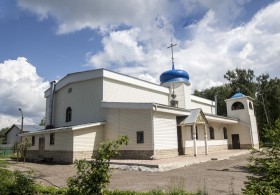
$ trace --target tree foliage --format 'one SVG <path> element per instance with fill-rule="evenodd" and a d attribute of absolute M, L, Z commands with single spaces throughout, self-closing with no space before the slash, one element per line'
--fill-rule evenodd
<path fill-rule="evenodd" d="M 214 100 L 215 95 L 217 95 L 217 107 L 218 105 L 217 113 L 218 115 L 227 116 L 226 104 L 224 100 L 229 98 L 231 95 L 233 90 L 232 89 L 228 84 L 226 84 L 219 86 L 215 87 L 211 87 L 211 88 L 200 91 L 195 90 L 194 93 L 194 95 L 201 97 L 211 100 L 215 101 Z"/>
<path fill-rule="evenodd" d="M 214 97 L 217 93 L 218 101 L 218 115 L 227 115 L 226 110 L 226 105 L 224 100 L 229 98 L 236 93 L 237 89 L 238 90 L 247 96 L 250 96 L 255 99 L 254 102 L 255 113 L 257 119 L 260 138 L 261 141 L 265 142 L 265 133 L 261 130 L 267 127 L 271 127 L 272 124 L 274 124 L 277 118 L 280 118 L 280 106 L 274 106 L 276 105 L 280 105 L 280 79 L 276 78 L 272 79 L 268 74 L 263 74 L 256 77 L 253 70 L 238 69 L 233 70 L 228 70 L 224 76 L 229 82 L 220 86 L 214 87 L 200 91 L 195 90 L 194 95 L 209 99 L 214 100 Z"/>
<path fill-rule="evenodd" d="M 21 155 L 21 158 L 23 158 L 23 162 L 25 162 L 26 154 L 29 147 L 30 149 L 31 145 L 31 144 L 28 140 L 28 138 L 25 138 L 21 143 L 17 145 L 19 151 Z"/>
<path fill-rule="evenodd" d="M 255 96 L 256 88 L 256 84 L 254 81 L 255 78 L 254 71 L 250 69 L 247 70 L 243 69 L 235 68 L 237 69 L 230 71 L 229 69 L 227 72 L 224 76 L 224 78 L 228 80 L 230 82 L 229 84 L 232 89 L 232 96 L 236 91 L 240 91 L 245 94 L 249 96 L 254 97 Z"/>
<path fill-rule="evenodd" d="M 250 164 L 248 166 L 249 172 L 256 174 L 253 176 L 248 176 L 248 181 L 245 182 L 245 189 L 242 191 L 246 194 L 261 194 L 265 195 L 270 194 L 280 194 L 280 144 L 279 139 L 280 141 L 280 119 L 277 119 L 273 128 L 264 128 L 264 134 L 266 142 L 262 142 L 262 147 L 260 150 L 254 149 L 252 151 L 252 156 L 249 160 Z"/>
<path fill-rule="evenodd" d="M 104 190 L 105 190 L 111 176 L 109 167 L 110 165 L 109 163 L 111 158 L 119 155 L 119 149 L 123 144 L 127 145 L 128 141 L 128 136 L 122 136 L 117 139 L 109 142 L 101 143 L 93 161 L 89 161 L 83 160 L 75 161 L 75 165 L 77 169 L 77 175 L 68 179 L 67 184 L 69 188 L 68 194 L 80 194 L 87 195 L 94 194 L 98 195 L 99 194 L 103 194 Z"/>
<path fill-rule="evenodd" d="M 25 174 L 19 171 L 16 171 L 12 172 L 4 169 L 0 169 L 0 189 L 1 195 L 19 195 L 23 194 L 30 195 L 36 194 L 36 186 L 34 180 L 31 176 L 30 174 Z"/>

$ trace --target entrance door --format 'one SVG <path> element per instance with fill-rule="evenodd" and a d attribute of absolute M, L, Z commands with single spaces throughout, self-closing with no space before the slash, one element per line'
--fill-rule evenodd
<path fill-rule="evenodd" d="M 38 157 L 40 158 L 44 158 L 45 143 L 45 138 L 39 138 L 39 146 Z"/>
<path fill-rule="evenodd" d="M 177 126 L 177 132 L 178 146 L 178 153 L 179 155 L 183 155 L 184 154 L 182 140 L 182 133 L 181 126 Z"/>
<path fill-rule="evenodd" d="M 235 149 L 240 149 L 240 143 L 239 134 L 232 134 L 232 148 Z"/>

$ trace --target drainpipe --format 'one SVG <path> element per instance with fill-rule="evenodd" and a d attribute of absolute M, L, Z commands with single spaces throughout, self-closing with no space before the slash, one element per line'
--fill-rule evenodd
<path fill-rule="evenodd" d="M 50 93 L 48 107 L 48 124 L 46 124 L 46 129 L 50 129 L 53 128 L 53 115 L 54 111 L 53 113 L 54 107 L 54 98 L 55 88 L 56 82 L 54 81 L 53 80 L 50 84 Z"/>
<path fill-rule="evenodd" d="M 217 104 L 217 95 L 216 93 L 214 97 L 215 99 L 215 114 L 218 115 L 217 110 L 218 109 Z"/>

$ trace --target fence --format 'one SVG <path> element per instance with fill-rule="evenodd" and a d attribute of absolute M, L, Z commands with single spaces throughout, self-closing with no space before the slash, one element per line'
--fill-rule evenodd
<path fill-rule="evenodd" d="M 14 147 L 1 147 L 0 150 L 0 157 L 2 157 L 10 155 L 14 153 L 15 153 L 15 151 Z"/>

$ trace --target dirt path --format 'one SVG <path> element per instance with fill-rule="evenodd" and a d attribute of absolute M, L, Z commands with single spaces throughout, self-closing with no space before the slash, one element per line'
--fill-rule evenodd
<path fill-rule="evenodd" d="M 210 194 L 228 194 L 230 193 L 241 194 L 241 189 L 246 178 L 249 175 L 244 167 L 247 163 L 246 159 L 250 156 L 247 154 L 233 157 L 228 160 L 214 161 L 192 165 L 187 167 L 176 169 L 165 172 L 144 172 L 138 171 L 116 170 L 112 170 L 112 178 L 109 187 L 111 189 L 139 191 L 148 191 L 157 188 L 166 189 L 171 186 L 176 187 L 176 186 L 183 187 L 189 192 L 196 192 L 198 189 L 205 190 Z M 37 176 L 42 179 L 37 179 L 38 182 L 44 185 L 50 185 L 50 183 L 59 186 L 66 186 L 66 178 L 75 175 L 76 170 L 73 165 L 52 165 L 29 163 L 21 164 L 23 163 L 14 163 L 9 166 L 10 169 L 31 170 L 35 171 Z"/>

